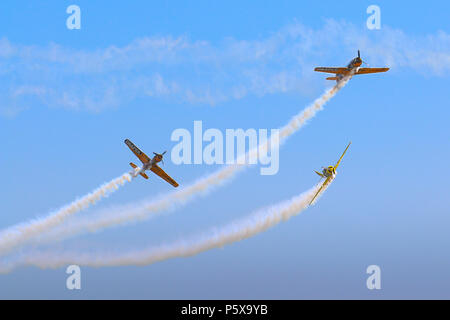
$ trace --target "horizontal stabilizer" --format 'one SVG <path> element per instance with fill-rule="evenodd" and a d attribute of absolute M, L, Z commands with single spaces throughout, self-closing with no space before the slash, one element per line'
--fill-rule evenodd
<path fill-rule="evenodd" d="M 138 173 L 143 177 L 143 178 L 148 179 L 148 176 L 143 172 Z M 130 166 L 134 169 L 138 168 L 138 166 L 133 163 L 130 163 Z"/>
<path fill-rule="evenodd" d="M 338 80 L 338 77 L 327 77 L 326 80 Z"/>
<path fill-rule="evenodd" d="M 140 173 L 140 174 L 143 178 L 148 179 L 148 176 L 143 172 Z"/>
<path fill-rule="evenodd" d="M 135 169 L 136 167 L 137 169 L 137 165 L 133 164 L 135 163 L 130 163 L 130 166 Z"/>

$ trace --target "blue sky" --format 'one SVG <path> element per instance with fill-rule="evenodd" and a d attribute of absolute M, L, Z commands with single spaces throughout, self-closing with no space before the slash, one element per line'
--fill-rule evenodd
<path fill-rule="evenodd" d="M 312 2 L 277 1 L 217 2 L 199 1 L 193 3 L 136 1 L 125 5 L 86 1 L 22 2 L 4 1 L 0 6 L 0 136 L 3 142 L 0 157 L 2 172 L 0 229 L 46 214 L 128 170 L 128 162 L 135 159 L 122 142 L 128 137 L 146 152 L 169 150 L 176 144 L 169 137 L 176 128 L 193 129 L 193 120 L 202 120 L 205 128 L 278 128 L 332 84 L 311 70 L 316 66 L 337 66 L 346 64 L 361 49 L 362 57 L 372 66 L 391 66 L 387 74 L 356 77 L 306 126 L 280 149 L 280 172 L 273 176 L 260 176 L 257 167 L 246 171 L 228 184 L 174 212 L 155 219 L 76 238 L 55 245 L 57 249 L 74 248 L 85 250 L 133 249 L 194 235 L 244 216 L 257 209 L 282 201 L 311 187 L 318 179 L 312 171 L 334 162 L 351 139 L 353 143 L 340 168 L 339 176 L 316 206 L 256 237 L 192 257 L 175 259 L 141 267 L 82 268 L 82 290 L 76 292 L 65 289 L 65 268 L 51 270 L 23 267 L 0 277 L 0 298 L 318 298 L 449 298 L 449 208 L 446 164 L 450 154 L 448 75 L 450 67 L 449 4 L 442 1 L 414 5 L 380 0 L 382 28 L 373 32 L 366 28 L 368 2 Z M 101 208 L 153 198 L 172 189 L 163 180 L 135 180 L 83 215 Z M 183 185 L 217 169 L 206 165 L 176 165 L 166 160 L 165 170 Z M 366 268 L 373 263 L 382 267 L 382 291 L 369 291 L 366 287 Z M 66 29 L 66 6 L 75 3 L 81 7 L 81 30 Z"/>

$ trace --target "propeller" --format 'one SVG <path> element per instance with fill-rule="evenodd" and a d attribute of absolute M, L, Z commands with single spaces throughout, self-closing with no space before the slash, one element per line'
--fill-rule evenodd
<path fill-rule="evenodd" d="M 360 50 L 358 50 L 358 57 L 361 61 L 361 62 L 369 67 L 369 64 L 363 60 L 361 59 L 360 54 Z"/>
<path fill-rule="evenodd" d="M 161 159 L 162 164 L 164 165 L 164 161 L 163 158 L 164 154 L 168 151 L 164 151 L 163 153 L 159 154 L 155 152 L 152 153 L 156 156 L 159 156 Z"/>

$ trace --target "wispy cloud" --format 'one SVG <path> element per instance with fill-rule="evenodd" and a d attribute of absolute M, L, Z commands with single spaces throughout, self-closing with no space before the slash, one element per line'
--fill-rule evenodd
<path fill-rule="evenodd" d="M 17 45 L 4 38 L 0 40 L 0 79 L 3 87 L 0 91 L 1 109 L 3 113 L 26 108 L 37 101 L 49 106 L 98 112 L 111 107 L 119 107 L 137 98 L 168 99 L 202 105 L 216 105 L 229 100 L 240 99 L 249 95 L 261 96 L 285 92 L 310 93 L 311 79 L 316 79 L 316 84 L 323 78 L 313 77 L 313 67 L 319 64 L 336 65 L 343 64 L 353 57 L 357 49 L 361 49 L 365 59 L 373 65 L 387 65 L 395 70 L 408 69 L 433 76 L 444 76 L 450 71 L 450 35 L 441 30 L 433 34 L 416 36 L 385 26 L 380 30 L 372 31 L 341 21 L 329 20 L 320 28 L 314 29 L 299 23 L 292 23 L 263 38 L 252 40 L 237 40 L 229 37 L 217 43 L 189 39 L 185 36 L 150 37 L 137 39 L 122 47 L 113 46 L 95 50 L 77 50 L 55 44 L 45 46 Z"/>

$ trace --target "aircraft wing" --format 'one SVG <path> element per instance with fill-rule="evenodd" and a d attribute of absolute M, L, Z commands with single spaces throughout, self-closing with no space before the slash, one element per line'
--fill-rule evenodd
<path fill-rule="evenodd" d="M 170 177 L 166 172 L 161 169 L 158 165 L 155 164 L 149 169 L 166 181 L 172 185 L 172 186 L 177 187 L 179 186 L 177 182 Z"/>
<path fill-rule="evenodd" d="M 342 67 L 316 67 L 314 70 L 314 71 L 327 73 L 342 74 L 348 73 L 350 71 L 348 68 Z"/>
<path fill-rule="evenodd" d="M 150 158 L 137 147 L 129 140 L 127 139 L 125 139 L 125 143 L 130 149 L 140 160 L 143 164 L 150 162 Z"/>
<path fill-rule="evenodd" d="M 351 142 L 350 142 L 344 151 L 337 163 L 334 167 L 336 170 L 339 165 L 347 150 L 351 144 Z"/>
<path fill-rule="evenodd" d="M 385 72 L 389 70 L 389 68 L 359 68 L 357 72 L 354 74 L 365 74 L 376 73 Z"/>
<path fill-rule="evenodd" d="M 312 200 L 311 200 L 309 205 L 311 205 L 320 193 L 326 184 L 330 181 L 331 177 L 328 177 L 323 183 L 315 195 Z"/>

